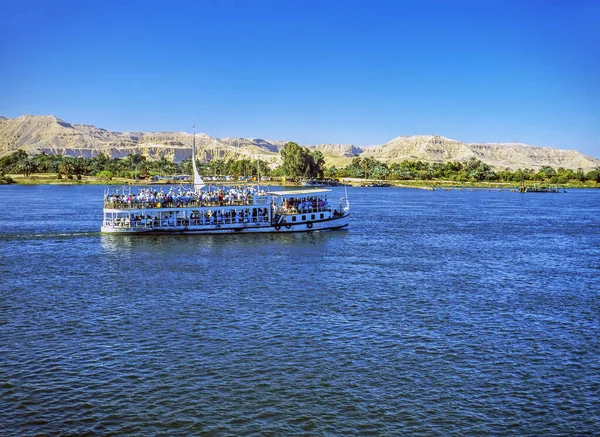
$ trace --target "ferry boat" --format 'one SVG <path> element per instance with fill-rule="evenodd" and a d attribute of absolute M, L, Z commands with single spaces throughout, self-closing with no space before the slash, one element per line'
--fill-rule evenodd
<path fill-rule="evenodd" d="M 197 171 L 195 159 L 192 159 L 194 175 L 194 186 L 188 188 L 181 186 L 171 189 L 167 192 L 144 188 L 133 194 L 129 188 L 105 192 L 104 199 L 103 222 L 101 228 L 101 233 L 124 234 L 214 234 L 237 233 L 273 233 L 323 231 L 343 228 L 349 225 L 350 207 L 347 195 L 339 199 L 339 203 L 331 204 L 329 197 L 331 189 L 318 189 L 279 191 L 266 191 L 256 187 L 234 187 L 227 189 L 204 189 L 206 186 Z M 194 134 L 192 156 L 196 157 L 195 140 Z"/>

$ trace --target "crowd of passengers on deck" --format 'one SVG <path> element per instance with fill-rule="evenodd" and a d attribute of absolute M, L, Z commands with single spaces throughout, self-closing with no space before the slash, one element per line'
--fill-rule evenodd
<path fill-rule="evenodd" d="M 167 214 L 163 214 L 162 218 L 158 215 L 149 215 L 131 214 L 125 217 L 120 217 L 109 221 L 108 225 L 119 226 L 163 226 L 212 225 L 250 223 L 263 223 L 269 221 L 268 212 L 268 208 L 247 209 L 219 210 L 209 210 L 202 212 L 192 212 L 189 217 L 177 217 L 174 213 Z"/>
<path fill-rule="evenodd" d="M 267 194 L 265 192 L 254 187 L 233 187 L 226 190 L 204 191 L 185 190 L 181 189 L 176 190 L 172 188 L 166 193 L 150 189 L 141 189 L 139 193 L 124 193 L 120 194 L 115 191 L 111 194 L 105 195 L 105 202 L 111 206 L 117 208 L 121 207 L 140 206 L 150 208 L 159 207 L 177 207 L 225 205 L 244 205 L 252 203 L 254 196 Z"/>
<path fill-rule="evenodd" d="M 320 211 L 327 209 L 329 205 L 327 200 L 317 197 L 309 197 L 307 198 L 288 198 L 284 199 L 283 205 L 284 213 L 289 214 L 301 213 L 305 212 Z"/>

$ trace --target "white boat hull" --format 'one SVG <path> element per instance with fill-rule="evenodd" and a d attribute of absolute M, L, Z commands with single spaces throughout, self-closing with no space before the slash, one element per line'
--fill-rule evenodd
<path fill-rule="evenodd" d="M 101 226 L 101 233 L 122 234 L 149 234 L 153 235 L 162 234 L 229 234 L 252 233 L 277 233 L 300 232 L 323 231 L 338 229 L 345 227 L 349 224 L 349 213 L 344 216 L 325 220 L 317 221 L 284 224 L 280 225 L 273 225 L 269 223 L 245 223 L 223 224 L 218 225 L 212 224 L 184 226 L 136 226 L 132 227 L 124 226 Z"/>

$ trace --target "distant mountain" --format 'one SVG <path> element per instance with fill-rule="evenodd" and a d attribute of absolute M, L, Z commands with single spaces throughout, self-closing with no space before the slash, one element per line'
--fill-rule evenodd
<path fill-rule="evenodd" d="M 349 144 L 322 144 L 318 145 L 306 145 L 311 150 L 320 151 L 324 156 L 327 165 L 334 165 L 340 167 L 342 167 L 350 163 L 353 157 L 357 155 L 361 155 L 365 149 L 361 147 Z"/>
<path fill-rule="evenodd" d="M 523 144 L 511 143 L 491 143 L 487 144 L 471 143 L 465 143 L 439 136 L 409 136 L 407 137 L 398 137 L 381 146 L 366 149 L 362 155 L 386 162 L 397 162 L 405 160 L 420 160 L 431 162 L 464 161 L 474 157 L 497 168 L 538 168 L 544 166 L 561 167 L 574 169 L 581 168 L 585 170 L 591 170 L 600 164 L 600 160 L 583 154 L 577 151 L 543 147 L 536 147 Z"/>
<path fill-rule="evenodd" d="M 42 152 L 66 155 L 90 157 L 102 152 L 112 157 L 123 157 L 131 153 L 140 153 L 153 159 L 163 156 L 179 162 L 190 157 L 193 135 L 185 132 L 113 132 L 90 125 L 71 124 L 53 116 L 24 115 L 13 119 L 0 117 L 0 157 L 20 148 L 32 153 Z M 587 171 L 600 165 L 600 160 L 573 150 L 564 150 L 509 143 L 487 144 L 469 144 L 439 136 L 423 135 L 396 138 L 381 146 L 361 147 L 349 144 L 323 144 L 306 146 L 322 152 L 328 164 L 345 165 L 356 155 L 373 158 L 389 163 L 407 160 L 420 160 L 430 162 L 462 161 L 475 157 L 495 167 L 515 169 L 521 167 L 537 168 L 548 165 L 554 167 L 581 168 Z M 201 133 L 196 135 L 198 150 L 198 159 L 206 161 L 217 158 L 228 159 L 239 159 L 245 157 L 257 157 L 274 162 L 278 160 L 278 153 L 286 141 L 281 141 L 247 138 L 217 138 Z"/>
<path fill-rule="evenodd" d="M 312 150 L 317 150 L 322 152 L 325 156 L 348 157 L 352 157 L 361 154 L 364 150 L 363 148 L 359 147 L 349 144 L 323 144 L 319 145 L 308 145 L 307 147 Z"/>
<path fill-rule="evenodd" d="M 31 153 L 42 152 L 75 156 L 91 157 L 103 152 L 112 157 L 123 157 L 131 153 L 140 153 L 153 159 L 163 156 L 179 162 L 190 157 L 193 135 L 185 132 L 112 132 L 90 125 L 70 124 L 54 116 L 41 116 L 26 115 L 13 119 L 0 119 L 0 156 L 21 148 Z M 279 149 L 286 143 L 282 141 L 268 141 L 260 139 L 226 138 L 216 138 L 200 133 L 195 136 L 198 147 L 198 159 L 209 160 L 216 158 L 238 158 L 258 155 L 263 159 L 277 158 Z"/>

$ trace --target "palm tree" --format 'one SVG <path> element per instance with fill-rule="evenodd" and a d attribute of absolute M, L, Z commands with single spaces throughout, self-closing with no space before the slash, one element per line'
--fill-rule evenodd
<path fill-rule="evenodd" d="M 86 173 L 87 169 L 87 162 L 85 158 L 81 157 L 76 157 L 73 162 L 73 172 L 77 175 L 81 175 Z"/>
<path fill-rule="evenodd" d="M 29 177 L 32 173 L 36 171 L 36 165 L 33 159 L 28 157 L 27 157 L 18 161 L 16 165 L 16 170 L 21 173 L 23 173 L 25 177 Z"/>
<path fill-rule="evenodd" d="M 221 174 L 225 167 L 225 161 L 221 159 L 216 159 L 212 161 L 211 160 L 210 166 L 213 173 L 213 174 L 217 175 L 221 175 Z"/>
<path fill-rule="evenodd" d="M 34 160 L 36 164 L 38 171 L 42 172 L 46 172 L 51 164 L 50 156 L 45 153 L 47 152 L 42 151 L 42 152 L 34 156 Z"/>
<path fill-rule="evenodd" d="M 75 168 L 74 159 L 71 157 L 65 156 L 60 163 L 58 167 L 59 173 L 67 176 L 73 173 L 74 173 Z"/>

